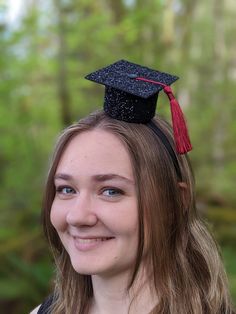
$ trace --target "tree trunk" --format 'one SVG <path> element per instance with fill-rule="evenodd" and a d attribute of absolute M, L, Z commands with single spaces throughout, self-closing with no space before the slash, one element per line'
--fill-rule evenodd
<path fill-rule="evenodd" d="M 66 33 L 66 29 L 65 14 L 61 0 L 55 0 L 55 6 L 58 11 L 58 43 L 59 41 L 58 50 L 58 72 L 57 76 L 58 88 L 58 93 L 60 105 L 61 121 L 64 126 L 70 125 L 71 121 L 71 99 L 69 90 L 68 85 L 68 72 L 66 63 L 67 57 L 67 50 Z"/>
<path fill-rule="evenodd" d="M 221 86 L 225 83 L 227 79 L 226 70 L 226 50 L 224 34 L 224 26 L 223 5 L 224 5 L 222 0 L 214 0 L 214 63 L 212 64 L 216 65 L 213 70 L 213 75 L 215 86 Z M 225 157 L 224 146 L 226 127 L 228 119 L 227 108 L 221 108 L 224 101 L 224 96 L 216 90 L 213 98 L 212 102 L 214 106 L 214 111 L 221 113 L 216 116 L 215 127 L 213 136 L 213 144 L 212 155 L 214 164 L 215 172 L 217 173 L 221 172 L 224 168 L 224 161 Z"/>

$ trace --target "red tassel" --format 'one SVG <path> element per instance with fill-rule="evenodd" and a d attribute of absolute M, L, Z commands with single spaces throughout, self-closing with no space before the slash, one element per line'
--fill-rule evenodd
<path fill-rule="evenodd" d="M 141 77 L 137 77 L 134 79 L 155 84 L 161 85 L 163 88 L 170 101 L 172 120 L 172 124 L 177 153 L 182 154 L 184 154 L 193 149 L 192 148 L 192 147 L 188 133 L 187 127 L 183 113 L 180 106 L 173 93 L 171 87 L 163 83 L 155 81 Z"/>
<path fill-rule="evenodd" d="M 188 133 L 187 127 L 183 113 L 180 106 L 178 102 L 175 98 L 172 91 L 170 86 L 164 86 L 164 91 L 167 95 L 170 101 L 172 119 L 172 123 L 175 141 L 176 145 L 176 149 L 179 154 L 184 154 L 193 149 L 192 148 L 192 147 Z"/>

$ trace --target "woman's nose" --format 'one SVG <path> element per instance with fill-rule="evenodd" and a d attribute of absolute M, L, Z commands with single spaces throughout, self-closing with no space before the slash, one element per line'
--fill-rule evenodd
<path fill-rule="evenodd" d="M 94 205 L 94 203 L 92 207 L 92 202 L 91 197 L 85 194 L 80 193 L 70 204 L 67 204 L 71 207 L 69 208 L 66 216 L 66 220 L 68 224 L 76 226 L 92 226 L 96 224 L 98 220 L 96 214 L 93 209 Z"/>

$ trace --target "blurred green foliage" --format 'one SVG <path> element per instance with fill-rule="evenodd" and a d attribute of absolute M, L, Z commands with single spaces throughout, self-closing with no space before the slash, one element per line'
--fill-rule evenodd
<path fill-rule="evenodd" d="M 233 300 L 235 305 L 236 297 L 236 265 L 235 267 L 236 256 L 235 247 L 233 250 L 232 247 L 227 247 L 227 246 L 223 248 L 223 258 L 226 269 L 229 279 L 229 284 Z"/>
<path fill-rule="evenodd" d="M 220 207 L 208 207 L 206 213 L 206 219 L 209 221 L 213 224 L 212 228 L 216 238 L 221 245 L 224 246 L 230 245 L 234 248 L 236 241 L 236 211 L 235 209 Z"/>
<path fill-rule="evenodd" d="M 9 24 L 7 19 L 8 1 L 0 1 L 0 178 L 2 187 L 0 191 L 0 308 L 3 313 L 26 313 L 44 298 L 50 289 L 52 274 L 51 258 L 41 231 L 40 220 L 41 198 L 50 154 L 57 134 L 65 126 L 83 116 L 92 110 L 102 106 L 103 90 L 83 79 L 87 73 L 122 58 L 181 76 L 181 83 L 175 83 L 175 91 L 188 119 L 188 123 L 194 148 L 190 155 L 195 170 L 198 205 L 203 214 L 207 219 L 218 241 L 223 247 L 223 253 L 233 296 L 236 302 L 236 195 L 235 191 L 236 173 L 236 108 L 235 104 L 236 94 L 235 31 L 236 3 L 231 0 L 190 1 L 186 0 L 115 0 L 103 0 L 99 1 L 85 0 L 52 0 L 32 1 L 26 0 L 22 5 L 21 17 L 13 23 Z M 159 113 L 169 119 L 170 115 L 167 100 L 160 94 Z"/>

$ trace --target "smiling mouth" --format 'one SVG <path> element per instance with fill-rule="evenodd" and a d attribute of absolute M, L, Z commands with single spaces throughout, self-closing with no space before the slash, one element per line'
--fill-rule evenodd
<path fill-rule="evenodd" d="M 108 241 L 114 239 L 114 237 L 108 237 L 90 238 L 81 238 L 74 236 L 73 235 L 74 244 L 77 249 L 82 252 L 86 252 L 91 250 L 96 249 L 103 245 L 105 243 L 110 242 Z"/>
<path fill-rule="evenodd" d="M 78 243 L 85 244 L 93 243 L 97 242 L 101 242 L 113 239 L 113 237 L 109 237 L 95 238 L 83 238 L 73 237 Z"/>

